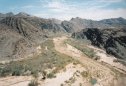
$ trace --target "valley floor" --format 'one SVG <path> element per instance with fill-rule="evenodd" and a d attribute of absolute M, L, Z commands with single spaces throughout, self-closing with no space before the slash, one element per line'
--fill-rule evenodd
<path fill-rule="evenodd" d="M 57 52 L 64 54 L 70 57 L 71 57 L 79 62 L 80 63 L 69 63 L 66 67 L 62 69 L 54 76 L 57 76 L 49 79 L 50 78 L 48 78 L 44 80 L 37 79 L 39 83 L 39 86 L 126 86 L 125 80 L 126 82 L 126 77 L 121 76 L 123 77 L 116 75 L 119 73 L 117 73 L 110 68 L 94 60 L 87 57 L 83 52 L 78 49 L 67 43 L 65 43 L 65 40 L 69 39 L 65 36 L 61 36 L 63 37 L 59 37 L 53 38 L 54 47 Z M 28 82 L 29 84 L 32 79 L 33 81 L 33 77 L 29 76 L 9 76 L 11 77 L 1 78 L 0 79 L 0 86 L 28 86 Z M 46 46 L 46 51 L 48 48 L 48 46 Z M 99 56 L 102 54 L 98 53 Z"/>

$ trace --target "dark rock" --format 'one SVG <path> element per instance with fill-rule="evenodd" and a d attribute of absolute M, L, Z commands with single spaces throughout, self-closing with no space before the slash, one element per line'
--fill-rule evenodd
<path fill-rule="evenodd" d="M 126 50 L 126 34 L 125 29 L 102 29 L 92 28 L 89 28 L 85 29 L 79 32 L 75 33 L 72 34 L 72 37 L 75 38 L 84 39 L 86 38 L 91 41 L 92 44 L 98 47 L 103 48 L 105 49 L 107 53 L 115 56 L 121 59 L 125 59 L 126 61 L 126 52 L 125 54 Z"/>

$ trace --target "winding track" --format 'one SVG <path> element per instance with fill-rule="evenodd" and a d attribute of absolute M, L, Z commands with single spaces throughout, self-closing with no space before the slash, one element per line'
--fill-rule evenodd
<path fill-rule="evenodd" d="M 96 78 L 97 77 L 98 80 L 98 84 L 99 84 L 98 86 L 119 86 L 119 85 L 110 85 L 114 83 L 115 80 L 114 79 L 115 77 L 114 75 L 116 74 L 113 71 L 111 71 L 111 69 L 108 68 L 109 68 L 103 65 L 102 65 L 99 63 L 91 59 L 84 55 L 81 51 L 75 48 L 76 48 L 66 43 L 65 43 L 65 40 L 67 40 L 67 37 L 63 36 L 62 37 L 57 37 L 53 39 L 53 41 L 56 51 L 58 51 L 58 52 L 65 54 L 77 60 L 82 63 L 86 70 L 87 69 L 88 72 L 91 74 L 91 76 Z M 24 78 L 22 78 L 21 79 L 19 77 L 16 78 L 13 77 L 14 79 L 9 79 L 9 80 L 6 80 L 4 79 L 6 81 L 12 80 L 10 81 L 11 83 L 8 83 L 7 81 L 6 85 L 3 86 L 17 86 L 17 85 L 21 85 L 22 86 L 22 84 L 28 84 L 28 81 L 31 80 L 31 78 L 30 79 L 28 77 L 24 80 Z M 5 82 L 3 82 L 3 79 L 0 80 L 1 81 L 1 84 Z M 15 82 L 15 80 L 17 80 L 17 78 L 20 80 Z M 120 85 L 120 86 L 124 86 L 124 85 Z M 11 81 L 14 81 L 14 82 L 11 82 Z M 23 86 L 26 86 L 26 85 L 23 85 Z M 14 80 L 14 79 L 16 79 Z M 23 80 L 23 81 L 22 80 Z M 7 85 L 8 84 L 8 85 Z"/>
<path fill-rule="evenodd" d="M 109 67 L 104 66 L 97 62 L 91 59 L 86 56 L 79 50 L 72 46 L 68 44 L 64 44 L 66 43 L 63 41 L 67 40 L 67 37 L 63 36 L 62 37 L 58 37 L 53 39 L 53 40 L 55 47 L 56 51 L 60 52 L 61 53 L 65 54 L 79 61 L 80 62 L 81 62 L 91 75 L 91 76 L 96 77 L 98 76 L 99 77 L 99 81 L 98 81 L 101 85 L 102 86 L 102 85 L 105 86 L 110 86 L 110 84 L 112 84 L 114 80 L 114 77 L 115 73 L 108 68 Z"/>

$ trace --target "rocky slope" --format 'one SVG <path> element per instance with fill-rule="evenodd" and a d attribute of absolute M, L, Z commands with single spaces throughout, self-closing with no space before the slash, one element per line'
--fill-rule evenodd
<path fill-rule="evenodd" d="M 73 18 L 69 21 L 62 21 L 55 19 L 45 19 L 33 16 L 23 12 L 21 12 L 15 15 L 12 12 L 4 14 L 0 13 L 0 58 L 4 59 L 9 58 L 18 58 L 22 57 L 22 58 L 27 55 L 27 50 L 29 54 L 30 53 L 36 51 L 35 48 L 36 47 L 40 44 L 47 38 L 61 35 L 75 32 L 80 31 L 85 28 L 93 28 L 97 27 L 102 29 L 105 28 L 111 28 L 120 27 L 118 28 L 125 27 L 126 25 L 126 19 L 121 18 L 109 19 L 98 21 L 83 19 L 76 17 L 78 18 Z M 119 38 L 119 40 L 123 40 L 123 38 Z M 119 55 L 119 57 L 121 56 L 122 58 L 122 55 Z M 109 50 L 111 49 L 107 49 L 107 51 Z"/>
<path fill-rule="evenodd" d="M 52 19 L 44 19 L 29 15 L 30 14 L 22 13 L 22 12 L 16 15 L 12 15 L 12 16 L 5 14 L 2 15 L 2 17 L 0 15 L 1 20 L 0 21 L 0 59 L 2 60 L 18 58 L 23 58 L 27 56 L 32 53 L 35 53 L 36 50 L 35 50 L 37 46 L 43 42 L 46 38 L 51 37 L 57 34 L 64 33 L 65 31 L 55 19 L 55 21 Z M 3 16 L 4 15 L 4 18 Z"/>
<path fill-rule="evenodd" d="M 42 31 L 35 27 L 24 19 L 26 18 L 30 18 L 25 15 L 21 15 L 21 12 L 20 14 L 19 12 L 20 16 L 14 15 L 16 16 L 10 16 L 6 17 L 0 21 L 0 41 L 1 39 L 0 44 L 1 48 L 0 57 L 2 60 L 10 60 L 14 59 L 27 57 L 27 56 L 32 53 L 30 52 L 35 52 L 35 49 L 34 49 L 37 45 L 43 41 L 45 36 L 44 35 Z"/>
<path fill-rule="evenodd" d="M 126 50 L 126 30 L 124 29 L 104 29 L 100 30 L 102 29 L 92 28 L 88 28 L 86 29 L 85 29 L 79 32 L 75 33 L 72 34 L 73 39 L 74 38 L 85 39 L 90 40 L 92 44 L 98 47 L 103 48 L 105 49 L 108 54 L 111 54 L 121 59 L 125 59 L 126 61 L 126 52 L 125 54 Z"/>

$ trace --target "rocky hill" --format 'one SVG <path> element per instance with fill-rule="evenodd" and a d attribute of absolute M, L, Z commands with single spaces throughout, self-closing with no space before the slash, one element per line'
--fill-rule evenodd
<path fill-rule="evenodd" d="M 54 36 L 58 34 L 65 33 L 65 31 L 63 27 L 55 20 L 55 21 L 52 19 L 44 19 L 29 15 L 30 14 L 22 13 L 22 12 L 16 15 L 12 15 L 8 13 L 9 14 L 2 14 L 2 16 L 0 16 L 1 20 L 0 21 L 0 59 L 3 60 L 17 58 L 23 58 L 31 54 L 36 52 L 36 47 L 43 42 L 46 38 Z"/>
<path fill-rule="evenodd" d="M 113 28 L 109 29 L 102 29 L 92 28 L 89 28 L 85 29 L 79 32 L 73 33 L 72 36 L 73 38 L 82 39 L 86 39 L 91 41 L 92 45 L 94 45 L 98 47 L 103 48 L 105 49 L 107 53 L 115 56 L 121 59 L 125 59 L 126 61 L 126 52 L 125 54 L 126 50 L 126 29 L 114 29 L 116 28 L 112 29 Z"/>
<path fill-rule="evenodd" d="M 22 58 L 27 55 L 28 55 L 32 52 L 36 52 L 35 47 L 42 43 L 47 38 L 48 38 L 61 35 L 70 33 L 70 34 L 81 30 L 87 28 L 98 28 L 102 29 L 106 28 L 110 28 L 110 30 L 113 28 L 121 28 L 126 26 L 126 19 L 120 18 L 109 19 L 98 21 L 84 19 L 77 17 L 78 18 L 73 18 L 69 21 L 62 21 L 55 19 L 45 19 L 34 16 L 31 15 L 23 12 L 21 12 L 17 14 L 16 15 L 11 12 L 9 13 L 5 13 L 7 14 L 0 13 L 0 59 L 17 58 Z M 121 38 L 113 39 L 116 40 L 122 40 L 118 42 L 120 43 L 124 39 L 122 36 Z M 99 39 L 97 45 L 101 45 L 105 46 L 105 44 L 101 43 L 101 40 L 99 44 Z M 111 50 L 112 49 L 107 49 L 107 52 L 112 53 Z M 118 57 L 122 58 L 124 54 L 120 54 Z M 110 35 L 108 34 L 110 37 L 111 35 L 110 33 Z M 115 52 L 119 51 L 117 50 L 118 51 L 113 51 Z M 93 37 L 92 40 L 94 40 Z M 103 30 L 102 32 L 104 32 Z"/>

